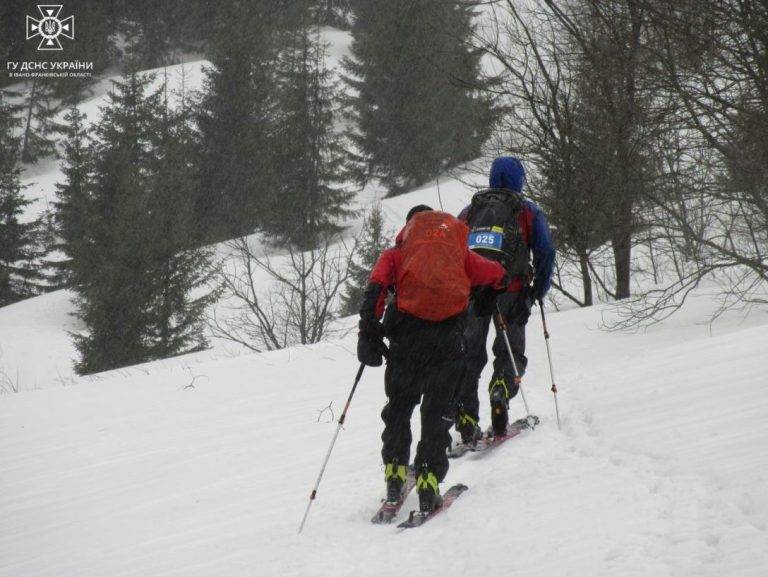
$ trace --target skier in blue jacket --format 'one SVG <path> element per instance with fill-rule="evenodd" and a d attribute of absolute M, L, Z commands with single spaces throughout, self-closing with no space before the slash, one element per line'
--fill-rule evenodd
<path fill-rule="evenodd" d="M 489 181 L 490 189 L 475 193 L 471 203 L 459 214 L 459 218 L 467 223 L 471 231 L 469 238 L 470 247 L 484 256 L 500 261 L 505 267 L 509 280 L 507 291 L 499 296 L 496 302 L 505 321 L 507 333 L 520 377 L 525 371 L 527 360 L 525 353 L 525 327 L 534 304 L 545 296 L 550 287 L 555 255 L 546 218 L 538 206 L 521 195 L 527 178 L 520 159 L 513 157 L 498 157 L 492 164 Z M 481 310 L 474 302 L 482 302 L 479 298 L 470 305 L 465 333 L 466 369 L 458 397 L 456 427 L 465 443 L 474 444 L 483 435 L 479 425 L 479 407 L 478 390 L 481 373 L 488 359 L 486 345 L 490 321 L 496 310 Z M 518 393 L 519 387 L 502 334 L 497 334 L 493 344 L 494 370 L 488 389 L 491 406 L 492 429 L 494 434 L 504 434 L 508 423 L 508 401 Z"/>

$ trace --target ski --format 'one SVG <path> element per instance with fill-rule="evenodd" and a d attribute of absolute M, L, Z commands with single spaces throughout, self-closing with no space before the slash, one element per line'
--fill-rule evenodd
<path fill-rule="evenodd" d="M 406 480 L 400 498 L 397 502 L 390 502 L 383 500 L 381 506 L 375 515 L 372 517 L 371 522 L 375 524 L 389 524 L 397 516 L 407 497 L 416 485 L 416 475 L 413 466 L 408 466 Z"/>
<path fill-rule="evenodd" d="M 462 493 L 468 489 L 467 485 L 457 484 L 448 489 L 442 497 L 442 502 L 439 507 L 430 512 L 411 511 L 408 519 L 397 526 L 402 529 L 419 527 L 431 519 L 448 509 L 452 504 Z"/>
<path fill-rule="evenodd" d="M 519 419 L 508 425 L 506 431 L 503 435 L 493 435 L 491 431 L 487 433 L 473 446 L 462 443 L 458 443 L 448 451 L 448 457 L 452 459 L 458 458 L 463 456 L 469 452 L 483 452 L 497 447 L 506 441 L 517 436 L 525 430 L 530 429 L 534 429 L 539 423 L 539 418 L 534 415 L 527 416 L 529 417 Z"/>

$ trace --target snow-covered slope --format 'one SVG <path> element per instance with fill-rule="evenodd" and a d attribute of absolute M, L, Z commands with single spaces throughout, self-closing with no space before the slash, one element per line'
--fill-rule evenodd
<path fill-rule="evenodd" d="M 453 464 L 446 483 L 465 482 L 471 488 L 448 513 L 423 528 L 404 534 L 368 522 L 384 489 L 379 457 L 380 410 L 384 402 L 382 369 L 367 369 L 338 442 L 304 535 L 296 536 L 297 525 L 334 428 L 328 404 L 337 418 L 355 372 L 354 337 L 309 347 L 228 359 L 153 364 L 100 375 L 97 381 L 0 397 L 0 576 L 17 577 L 212 575 L 521 575 L 764 576 L 768 562 L 768 401 L 764 394 L 768 320 L 764 314 L 725 317 L 712 326 L 698 324 L 716 306 L 701 292 L 680 315 L 646 332 L 613 334 L 597 330 L 604 308 L 550 314 L 550 327 L 565 427 L 556 430 L 542 335 L 534 317 L 529 328 L 530 371 L 526 383 L 530 404 L 542 418 L 542 426 L 487 456 L 466 458 Z"/>

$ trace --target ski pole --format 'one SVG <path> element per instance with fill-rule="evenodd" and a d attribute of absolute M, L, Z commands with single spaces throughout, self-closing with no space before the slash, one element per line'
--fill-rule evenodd
<path fill-rule="evenodd" d="M 496 302 L 497 318 L 497 328 L 501 330 L 512 365 L 515 377 L 515 381 L 518 385 L 519 389 L 525 408 L 528 420 L 531 418 L 531 413 L 523 390 L 521 377 L 516 363 L 507 332 L 507 326 L 498 304 Z"/>
<path fill-rule="evenodd" d="M 300 534 L 304 527 L 312 504 L 316 497 L 318 488 L 337 438 L 342 427 L 354 393 L 364 371 L 365 365 L 361 363 L 356 376 L 354 383 L 350 392 L 343 411 L 338 420 L 338 425 L 336 429 L 313 489 L 310 495 L 309 501 L 300 525 L 298 532 Z"/>
<path fill-rule="evenodd" d="M 551 352 L 549 339 L 550 337 L 547 327 L 542 299 L 538 299 L 539 306 L 540 306 L 543 330 L 547 352 L 548 359 L 551 379 L 552 383 L 551 390 L 553 394 L 556 412 L 557 421 L 559 431 L 561 428 L 561 423 L 560 419 L 557 395 L 557 388 L 555 382 Z"/>

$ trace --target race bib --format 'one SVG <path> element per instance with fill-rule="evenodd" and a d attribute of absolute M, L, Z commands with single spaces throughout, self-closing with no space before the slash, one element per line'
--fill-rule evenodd
<path fill-rule="evenodd" d="M 494 227 L 490 230 L 474 231 L 469 233 L 468 240 L 468 244 L 469 248 L 474 250 L 481 249 L 501 251 L 502 249 L 504 233 L 500 227 Z"/>

